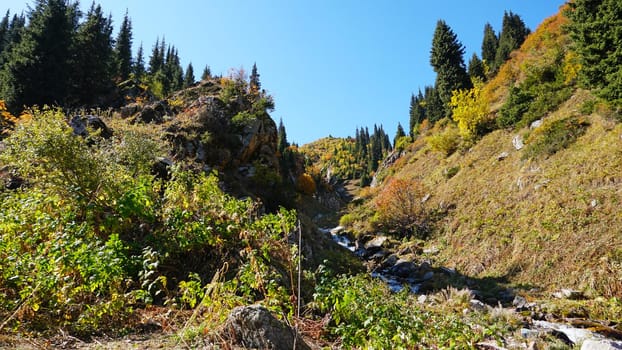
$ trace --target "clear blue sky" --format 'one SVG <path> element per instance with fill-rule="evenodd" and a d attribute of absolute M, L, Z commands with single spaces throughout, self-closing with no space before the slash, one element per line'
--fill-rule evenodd
<path fill-rule="evenodd" d="M 100 0 L 103 10 L 112 14 L 116 32 L 126 10 L 132 19 L 134 50 L 142 41 L 147 61 L 157 37 L 177 46 L 184 68 L 191 61 L 198 78 L 206 64 L 214 74 L 227 74 L 230 68 L 244 67 L 248 71 L 256 61 L 263 88 L 275 97 L 276 109 L 271 115 L 277 123 L 282 118 L 290 141 L 301 145 L 329 135 L 343 137 L 354 134 L 355 128 L 382 124 L 392 138 L 398 122 L 407 128 L 410 94 L 434 83 L 435 74 L 429 65 L 429 51 L 437 19 L 444 19 L 466 47 L 465 63 L 474 52 L 480 55 L 484 24 L 489 21 L 497 32 L 501 29 L 501 22 L 505 10 L 519 14 L 532 31 L 546 18 L 556 13 L 565 0 L 423 0 L 293 0 L 177 0 Z M 8 8 L 12 13 L 24 11 L 33 1 L 2 0 L 2 15 Z M 91 5 L 91 0 L 83 0 L 81 4 L 84 9 Z"/>

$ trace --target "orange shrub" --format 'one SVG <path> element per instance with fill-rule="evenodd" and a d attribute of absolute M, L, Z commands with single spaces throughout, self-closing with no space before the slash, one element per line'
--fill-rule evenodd
<path fill-rule="evenodd" d="M 422 238 L 427 235 L 428 229 L 428 219 L 423 200 L 426 194 L 425 190 L 421 182 L 416 180 L 396 179 L 391 179 L 384 187 L 376 198 L 375 203 L 379 220 L 378 223 L 389 230 L 404 235 L 413 234 Z"/>
<path fill-rule="evenodd" d="M 305 194 L 310 195 L 314 194 L 316 191 L 316 184 L 312 176 L 306 173 L 302 173 L 297 179 L 297 183 L 296 181 L 298 191 Z"/>

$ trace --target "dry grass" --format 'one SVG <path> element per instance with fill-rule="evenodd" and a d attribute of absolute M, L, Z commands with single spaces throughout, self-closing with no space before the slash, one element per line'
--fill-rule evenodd
<path fill-rule="evenodd" d="M 468 151 L 458 152 L 446 158 L 422 148 L 407 154 L 401 169 L 393 169 L 394 177 L 410 177 L 415 173 L 424 183 L 431 193 L 429 207 L 452 208 L 439 224 L 439 229 L 432 244 L 446 248 L 441 252 L 440 259 L 465 274 L 476 277 L 506 277 L 512 282 L 550 289 L 570 287 L 607 296 L 622 296 L 621 270 L 622 254 L 617 254 L 622 248 L 622 135 L 622 126 L 598 114 L 582 116 L 577 107 L 590 98 L 587 92 L 579 91 L 557 111 L 547 117 L 550 121 L 579 115 L 590 124 L 585 133 L 567 147 L 550 156 L 533 159 L 522 159 L 525 149 L 517 151 L 512 147 L 512 137 L 517 134 L 526 135 L 531 131 L 524 129 L 515 131 L 499 130 L 487 135 Z M 446 169 L 456 167 L 460 170 L 454 176 L 447 179 Z M 498 157 L 503 152 L 510 154 L 500 161 Z"/>

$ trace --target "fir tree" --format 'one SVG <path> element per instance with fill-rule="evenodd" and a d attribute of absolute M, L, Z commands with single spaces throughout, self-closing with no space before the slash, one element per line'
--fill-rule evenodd
<path fill-rule="evenodd" d="M 132 70 L 136 78 L 140 80 L 145 74 L 146 73 L 144 59 L 143 47 L 142 42 L 138 49 L 135 61 L 134 60 L 133 68 Z"/>
<path fill-rule="evenodd" d="M 189 63 L 185 72 L 183 84 L 184 88 L 190 87 L 191 86 L 195 84 L 195 78 L 192 63 Z"/>
<path fill-rule="evenodd" d="M 469 62 L 468 69 L 468 73 L 472 81 L 475 79 L 480 79 L 481 81 L 485 81 L 486 79 L 485 69 L 484 62 L 480 59 L 474 52 Z"/>
<path fill-rule="evenodd" d="M 261 88 L 261 84 L 259 78 L 260 76 L 257 70 L 257 68 L 256 63 L 254 63 L 251 71 L 249 87 L 251 94 L 258 94 Z"/>
<path fill-rule="evenodd" d="M 290 146 L 287 140 L 286 130 L 283 123 L 282 119 L 280 119 L 277 132 L 278 137 L 277 140 L 277 148 L 278 152 L 282 155 L 285 154 L 286 149 Z"/>
<path fill-rule="evenodd" d="M 5 15 L 0 23 L 0 56 L 4 50 L 4 48 L 8 45 L 9 39 L 9 26 L 10 22 L 9 19 L 10 11 L 7 10 L 6 14 Z"/>
<path fill-rule="evenodd" d="M 206 65 L 203 71 L 201 78 L 203 80 L 210 79 L 211 77 L 211 71 L 209 66 L 207 65 Z"/>
<path fill-rule="evenodd" d="M 437 87 L 428 86 L 425 90 L 425 101 L 426 115 L 428 120 L 432 123 L 437 121 L 441 119 L 445 116 L 445 108 L 440 98 Z"/>
<path fill-rule="evenodd" d="M 153 47 L 152 52 L 150 57 L 149 66 L 149 74 L 153 75 L 163 68 L 164 60 L 164 52 L 160 50 L 160 41 L 158 37 Z M 164 37 L 161 41 L 164 42 Z"/>
<path fill-rule="evenodd" d="M 494 63 L 495 72 L 509 57 L 511 52 L 519 48 L 529 34 L 530 31 L 520 17 L 510 11 L 504 13 L 502 28 L 499 38 L 498 47 L 495 58 L 495 65 Z"/>
<path fill-rule="evenodd" d="M 423 108 L 424 98 L 422 93 L 420 89 L 416 97 L 413 93 L 411 96 L 410 109 L 409 111 L 410 115 L 409 132 L 409 136 L 414 138 L 415 134 L 415 131 L 420 123 L 424 120 L 426 116 L 426 112 L 424 106 Z"/>
<path fill-rule="evenodd" d="M 570 7 L 566 14 L 571 21 L 568 27 L 581 63 L 581 69 L 579 73 L 579 79 L 583 86 L 596 90 L 597 95 L 622 107 L 622 6 L 618 0 L 575 0 L 569 3 Z"/>
<path fill-rule="evenodd" d="M 95 107 L 103 96 L 109 94 L 113 88 L 112 80 L 114 68 L 114 63 L 112 37 L 112 21 L 110 17 L 105 18 L 101 6 L 92 3 L 85 20 L 78 29 L 75 40 L 75 60 L 72 65 L 73 82 L 72 87 L 72 95 L 73 103 L 82 106 Z"/>
<path fill-rule="evenodd" d="M 29 23 L 24 29 L 21 39 L 11 50 L 6 57 L 0 77 L 2 84 L 0 98 L 4 99 L 12 112 L 18 112 L 24 106 L 30 106 L 36 104 L 64 104 L 71 86 L 71 81 L 68 72 L 70 73 L 73 42 L 73 37 L 79 17 L 76 3 L 69 6 L 65 0 L 38 0 L 28 15 Z"/>
<path fill-rule="evenodd" d="M 127 9 L 116 40 L 115 53 L 117 63 L 117 70 L 118 78 L 122 81 L 127 80 L 132 70 L 132 28 L 131 21 L 128 16 Z"/>
<path fill-rule="evenodd" d="M 406 136 L 405 132 L 401 124 L 401 123 L 398 122 L 396 133 L 396 134 L 393 141 L 393 148 L 395 148 L 399 139 L 405 136 Z"/>
<path fill-rule="evenodd" d="M 492 26 L 487 22 L 484 28 L 484 33 L 481 50 L 481 56 L 483 61 L 492 69 L 495 63 L 495 59 L 498 48 L 498 38 Z"/>
<path fill-rule="evenodd" d="M 438 20 L 433 39 L 430 60 L 432 67 L 437 74 L 436 81 L 436 89 L 447 116 L 451 111 L 448 105 L 453 90 L 460 89 L 470 88 L 472 85 L 466 70 L 463 57 L 464 51 L 463 45 L 458 41 L 457 36 L 443 20 Z"/>

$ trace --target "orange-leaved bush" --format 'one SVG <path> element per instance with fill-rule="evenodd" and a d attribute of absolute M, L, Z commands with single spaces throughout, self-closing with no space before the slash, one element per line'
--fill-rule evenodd
<path fill-rule="evenodd" d="M 384 187 L 375 199 L 375 204 L 378 217 L 378 224 L 384 228 L 401 236 L 414 235 L 420 238 L 424 238 L 427 234 L 429 230 L 428 217 L 426 209 L 424 204 L 426 193 L 425 189 L 421 182 L 413 179 L 406 179 L 392 178 Z"/>
<path fill-rule="evenodd" d="M 314 194 L 316 191 L 316 184 L 312 176 L 306 173 L 302 173 L 297 179 L 297 187 L 298 191 L 305 194 L 310 195 Z"/>

